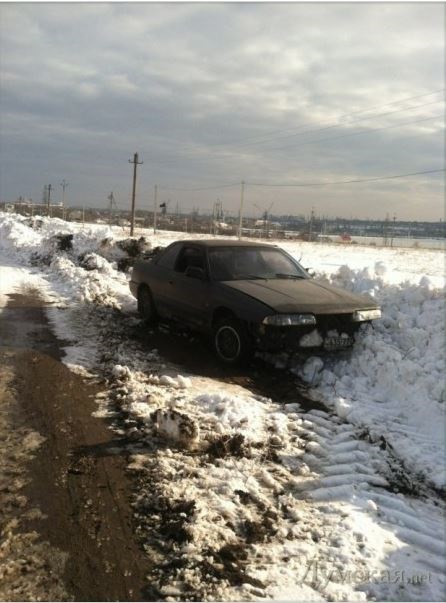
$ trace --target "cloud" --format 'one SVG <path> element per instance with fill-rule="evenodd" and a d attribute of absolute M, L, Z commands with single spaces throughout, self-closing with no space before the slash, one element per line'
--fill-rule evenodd
<path fill-rule="evenodd" d="M 331 181 L 409 172 L 439 167 L 444 163 L 443 120 L 439 118 L 417 123 L 408 123 L 444 113 L 441 92 L 402 103 L 397 101 L 444 88 L 444 14 L 442 5 L 414 3 L 304 4 L 295 3 L 63 4 L 0 4 L 1 43 L 0 86 L 2 148 L 1 199 L 13 199 L 20 194 L 38 198 L 45 183 L 66 178 L 70 183 L 71 202 L 104 205 L 111 186 L 122 195 L 122 205 L 128 204 L 130 186 L 127 159 L 137 150 L 145 162 L 140 171 L 140 200 L 149 199 L 155 183 L 184 188 L 223 182 L 246 181 Z M 442 213 L 442 179 L 433 176 L 363 185 L 292 190 L 287 189 L 249 190 L 248 204 L 274 197 L 276 211 L 310 211 L 312 204 L 320 213 L 382 216 L 390 207 L 409 218 L 438 219 Z M 211 206 L 211 193 L 196 195 L 176 193 L 180 203 Z M 235 211 L 239 193 L 231 190 L 212 193 L 224 195 Z"/>

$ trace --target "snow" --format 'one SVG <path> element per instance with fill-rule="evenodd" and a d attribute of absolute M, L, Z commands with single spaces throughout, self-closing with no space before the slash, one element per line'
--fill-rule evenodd
<path fill-rule="evenodd" d="M 97 416 L 115 418 L 117 433 L 127 434 L 136 443 L 129 468 L 139 473 L 141 489 L 134 504 L 143 522 L 145 504 L 154 497 L 149 477 L 157 475 L 156 487 L 168 501 L 192 502 L 191 512 L 180 519 L 189 539 L 172 550 L 173 559 L 185 561 L 168 584 L 159 585 L 163 595 L 183 600 L 195 593 L 205 599 L 351 600 L 442 600 L 445 596 L 443 508 L 435 493 L 445 488 L 444 299 L 443 253 L 417 249 L 381 249 L 355 245 L 341 247 L 321 244 L 285 242 L 279 244 L 305 265 L 315 268 L 319 279 L 353 291 L 372 295 L 382 307 L 384 317 L 359 333 L 352 352 L 328 358 L 313 357 L 303 363 L 294 357 L 270 357 L 271 361 L 299 375 L 309 386 L 308 394 L 325 405 L 325 410 L 304 410 L 298 403 L 284 404 L 254 394 L 247 388 L 202 376 L 185 374 L 183 369 L 165 361 L 155 348 L 142 350 L 119 334 L 119 328 L 137 326 L 135 302 L 128 289 L 128 274 L 117 271 L 119 231 L 104 226 L 81 228 L 58 220 L 35 219 L 33 229 L 23 217 L 0 214 L 0 307 L 11 292 L 34 283 L 54 303 L 47 311 L 58 337 L 68 341 L 65 362 L 90 375 L 105 370 L 106 389 L 98 398 Z M 244 542 L 243 580 L 238 584 L 222 580 L 218 584 L 208 580 L 204 568 L 221 563 L 219 552 L 224 546 L 235 547 Z M 163 232 L 149 238 L 153 248 L 190 235 Z M 54 235 L 73 234 L 71 250 L 54 250 Z M 127 423 L 116 420 L 118 413 L 124 413 Z"/>
<path fill-rule="evenodd" d="M 408 466 L 439 487 L 444 487 L 446 483 L 444 458 L 445 444 L 446 397 L 444 378 L 445 359 L 444 340 L 444 325 L 445 307 L 443 290 L 433 288 L 426 278 L 417 286 L 405 282 L 395 285 L 386 283 L 380 275 L 370 275 L 367 270 L 357 271 L 344 267 L 328 279 L 333 283 L 359 293 L 371 292 L 382 307 L 383 315 L 381 320 L 374 322 L 373 328 L 366 329 L 357 340 L 354 351 L 348 358 L 326 361 L 324 370 L 316 369 L 318 383 L 313 394 L 335 410 L 341 418 L 355 425 L 368 428 L 371 436 L 377 439 L 383 436 Z M 314 384 L 311 366 L 318 361 L 310 359 L 302 369 L 297 368 L 300 374 Z"/>
<path fill-rule="evenodd" d="M 28 287 L 37 286 L 41 283 L 41 279 L 36 275 L 34 271 L 26 267 L 20 265 L 18 262 L 6 257 L 2 256 L 0 266 L 0 311 L 7 303 L 9 294 L 25 286 Z"/>
<path fill-rule="evenodd" d="M 316 329 L 311 332 L 301 337 L 299 343 L 300 347 L 315 347 L 319 346 L 323 343 L 323 339 Z"/>

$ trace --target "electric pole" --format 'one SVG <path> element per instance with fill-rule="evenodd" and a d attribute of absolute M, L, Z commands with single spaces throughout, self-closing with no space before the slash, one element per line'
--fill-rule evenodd
<path fill-rule="evenodd" d="M 112 222 L 113 206 L 116 205 L 113 192 L 111 192 L 109 196 L 106 198 L 110 201 L 109 210 L 109 226 L 111 226 Z"/>
<path fill-rule="evenodd" d="M 241 239 L 242 237 L 242 229 L 243 213 L 244 193 L 245 183 L 243 180 L 241 183 L 241 193 L 240 208 L 239 221 L 238 238 Z"/>
<path fill-rule="evenodd" d="M 216 203 L 214 202 L 212 210 L 212 215 L 210 223 L 210 234 L 216 234 L 216 229 L 215 225 L 216 221 L 215 217 L 216 213 Z"/>
<path fill-rule="evenodd" d="M 389 213 L 387 213 L 386 216 L 384 230 L 384 246 L 386 246 L 388 245 L 388 241 L 389 223 Z"/>
<path fill-rule="evenodd" d="M 396 214 L 394 214 L 393 219 L 393 224 L 391 240 L 391 247 L 393 247 L 394 240 L 395 234 L 395 230 Z"/>
<path fill-rule="evenodd" d="M 63 193 L 62 194 L 62 204 L 64 207 L 65 201 L 65 190 L 69 184 L 64 178 L 60 184 L 60 185 L 62 188 Z"/>
<path fill-rule="evenodd" d="M 270 237 L 269 236 L 269 219 L 270 213 L 269 213 L 274 204 L 274 202 L 272 202 L 269 206 L 269 207 L 264 209 L 264 210 L 256 204 L 252 204 L 262 212 L 261 216 L 262 220 L 262 226 L 263 236 L 266 238 Z"/>
<path fill-rule="evenodd" d="M 49 217 L 50 215 L 50 198 L 52 187 L 52 186 L 50 183 L 47 187 L 47 211 Z"/>
<path fill-rule="evenodd" d="M 134 233 L 135 211 L 135 203 L 136 185 L 137 165 L 141 165 L 144 163 L 138 161 L 138 153 L 135 153 L 133 160 L 128 160 L 128 162 L 134 165 L 133 176 L 132 202 L 131 217 L 130 236 L 132 237 Z"/>
<path fill-rule="evenodd" d="M 311 243 L 312 238 L 313 222 L 315 215 L 314 208 L 312 208 L 310 217 L 309 230 L 309 234 L 308 239 Z"/>
<path fill-rule="evenodd" d="M 154 209 L 153 228 L 153 233 L 156 234 L 157 224 L 157 193 L 158 189 L 157 185 L 155 185 L 154 190 Z"/>

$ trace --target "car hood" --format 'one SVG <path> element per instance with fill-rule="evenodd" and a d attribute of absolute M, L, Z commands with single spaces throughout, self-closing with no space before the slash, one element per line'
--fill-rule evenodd
<path fill-rule="evenodd" d="M 333 286 L 319 283 L 311 279 L 269 279 L 267 280 L 247 280 L 227 281 L 223 283 L 230 288 L 241 292 L 265 304 L 279 313 L 296 313 L 335 314 L 350 313 L 359 309 L 369 309 L 379 307 L 370 297 L 354 294 Z"/>

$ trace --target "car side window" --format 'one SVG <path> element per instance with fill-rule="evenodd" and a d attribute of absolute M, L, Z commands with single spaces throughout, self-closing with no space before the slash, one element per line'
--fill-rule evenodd
<path fill-rule="evenodd" d="M 197 267 L 201 268 L 205 271 L 205 263 L 204 254 L 202 250 L 195 247 L 188 247 L 186 246 L 182 249 L 175 267 L 175 271 L 178 272 L 184 273 L 189 266 Z"/>
<path fill-rule="evenodd" d="M 165 268 L 173 270 L 180 250 L 180 244 L 175 244 L 168 247 L 160 256 L 156 264 Z"/>

